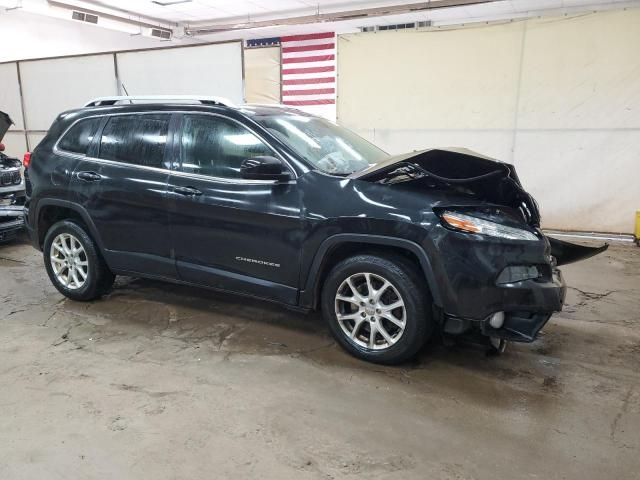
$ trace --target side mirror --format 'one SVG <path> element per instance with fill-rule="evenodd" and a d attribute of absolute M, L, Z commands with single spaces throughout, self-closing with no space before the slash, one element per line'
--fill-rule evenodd
<path fill-rule="evenodd" d="M 269 156 L 258 156 L 246 159 L 241 163 L 240 171 L 242 178 L 256 180 L 273 180 L 282 181 L 290 179 L 290 174 L 288 170 L 283 164 L 281 160 L 275 157 Z"/>

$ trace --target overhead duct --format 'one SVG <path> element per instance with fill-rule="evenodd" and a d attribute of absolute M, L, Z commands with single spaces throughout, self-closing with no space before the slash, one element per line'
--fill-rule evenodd
<path fill-rule="evenodd" d="M 206 21 L 193 23 L 185 28 L 185 34 L 193 36 L 238 30 L 275 26 L 287 26 L 329 22 L 336 22 L 348 20 L 403 14 L 446 8 L 492 3 L 499 0 L 434 0 L 432 1 L 382 7 L 368 8 L 338 12 L 275 19 L 221 24 L 210 24 Z"/>
<path fill-rule="evenodd" d="M 96 15 L 83 12 L 75 10 L 73 10 L 72 13 L 72 19 L 75 20 L 89 23 L 96 24 L 98 23 L 98 18 L 100 18 Z"/>
<path fill-rule="evenodd" d="M 82 3 L 89 4 L 101 9 L 103 8 L 109 11 L 89 9 L 71 2 L 52 0 L 46 0 L 50 6 L 59 8 L 86 15 L 84 20 L 76 16 L 71 17 L 75 20 L 86 21 L 86 16 L 103 18 L 129 25 L 141 28 L 170 30 L 165 25 L 175 26 L 177 24 L 150 17 L 145 17 L 127 10 L 111 6 L 102 2 L 91 0 L 83 0 Z M 129 18 L 131 16 L 148 19 L 150 21 L 137 20 Z M 127 16 L 123 16 L 108 12 L 111 11 L 119 12 Z M 88 23 L 97 23 L 91 21 Z"/>

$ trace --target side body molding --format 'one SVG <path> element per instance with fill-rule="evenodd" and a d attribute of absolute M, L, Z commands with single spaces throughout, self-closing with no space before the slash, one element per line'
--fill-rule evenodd
<path fill-rule="evenodd" d="M 441 308 L 442 304 L 439 288 L 429 259 L 424 250 L 415 242 L 405 239 L 385 236 L 365 234 L 336 234 L 324 240 L 317 251 L 304 283 L 304 289 L 300 291 L 299 306 L 312 309 L 318 304 L 319 296 L 319 277 L 329 258 L 332 249 L 344 243 L 359 243 L 371 245 L 379 245 L 395 247 L 409 251 L 418 258 L 423 271 L 435 305 Z"/>

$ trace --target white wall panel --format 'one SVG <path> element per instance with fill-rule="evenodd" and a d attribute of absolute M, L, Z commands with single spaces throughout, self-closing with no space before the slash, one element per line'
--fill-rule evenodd
<path fill-rule="evenodd" d="M 16 132 L 8 131 L 2 141 L 6 148 L 4 153 L 9 156 L 17 158 L 22 160 L 24 154 L 27 150 L 25 136 L 23 132 Z"/>
<path fill-rule="evenodd" d="M 117 53 L 119 77 L 130 95 L 176 94 L 213 95 L 225 97 L 236 103 L 243 103 L 242 54 L 242 46 L 240 42 L 206 45 L 194 47 L 185 47 L 148 51 Z"/>
<path fill-rule="evenodd" d="M 635 211 L 640 209 L 640 188 L 637 181 L 640 177 L 640 132 L 596 130 L 591 132 L 562 130 L 548 131 L 518 131 L 516 145 L 516 166 L 519 176 L 525 187 L 539 202 L 543 217 L 543 226 L 568 230 L 632 233 L 634 224 Z"/>
<path fill-rule="evenodd" d="M 86 56 L 20 62 L 20 67 L 24 99 L 27 130 L 48 130 L 52 122 L 58 114 L 66 110 L 80 107 L 94 97 L 116 94 L 115 68 L 112 54 Z"/>
<path fill-rule="evenodd" d="M 12 129 L 24 129 L 20 99 L 17 67 L 17 63 L 0 64 L 0 110 L 8 114 L 14 122 Z"/>
<path fill-rule="evenodd" d="M 450 130 L 434 130 L 406 129 L 373 129 L 353 130 L 357 133 L 388 152 L 398 153 L 429 148 L 444 148 L 462 145 L 472 150 L 483 153 L 494 158 L 508 158 L 511 154 L 512 130 L 460 130 L 456 129 Z"/>
<path fill-rule="evenodd" d="M 496 26 L 473 27 L 447 31 L 415 31 L 355 34 L 339 36 L 339 83 L 338 120 L 393 153 L 428 147 L 463 146 L 515 164 L 525 186 L 542 205 L 543 226 L 551 228 L 632 233 L 635 211 L 640 209 L 640 189 L 635 181 L 640 175 L 640 56 L 640 10 L 632 9 L 570 18 L 537 19 Z"/>
<path fill-rule="evenodd" d="M 532 20 L 527 22 L 526 36 L 524 45 L 521 89 L 518 117 L 518 129 L 584 129 L 588 132 L 594 129 L 613 129 L 640 128 L 640 9 L 627 11 L 602 13 L 563 20 L 553 19 Z"/>
<path fill-rule="evenodd" d="M 247 103 L 272 104 L 277 104 L 281 103 L 281 80 L 280 67 L 281 63 L 280 54 L 280 47 L 269 47 L 267 48 L 259 48 L 245 49 L 244 54 L 245 76 L 245 98 Z"/>
<path fill-rule="evenodd" d="M 28 133 L 29 145 L 30 150 L 33 151 L 35 148 L 45 136 L 47 134 L 41 133 Z"/>
<path fill-rule="evenodd" d="M 516 23 L 498 27 L 436 32 L 397 31 L 344 35 L 339 37 L 338 55 L 339 88 L 338 121 L 357 128 L 420 129 L 459 130 L 512 128 L 517 97 L 517 82 L 519 70 L 519 55 L 523 25 Z"/>

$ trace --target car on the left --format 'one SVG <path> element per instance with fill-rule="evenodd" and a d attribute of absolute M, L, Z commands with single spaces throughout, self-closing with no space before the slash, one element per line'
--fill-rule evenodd
<path fill-rule="evenodd" d="M 11 157 L 4 153 L 5 147 L 1 142 L 9 128 L 13 123 L 9 116 L 0 110 L 0 243 L 3 243 L 15 237 L 24 227 L 24 223 L 23 208 L 25 200 L 25 184 L 22 172 L 22 161 Z"/>

